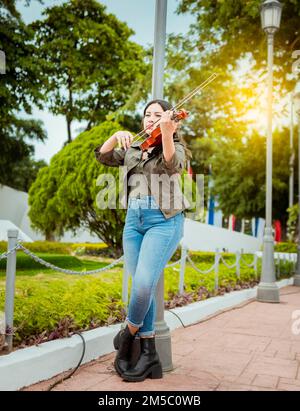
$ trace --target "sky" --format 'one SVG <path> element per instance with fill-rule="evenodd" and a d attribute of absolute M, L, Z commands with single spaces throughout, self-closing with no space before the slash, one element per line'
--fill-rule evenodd
<path fill-rule="evenodd" d="M 129 27 L 133 29 L 136 33 L 129 39 L 144 46 L 153 44 L 154 34 L 155 0 L 101 0 L 100 2 L 107 6 L 107 11 L 116 15 L 119 20 L 126 22 Z M 65 118 L 62 116 L 53 116 L 50 112 L 34 109 L 32 117 L 43 121 L 48 137 L 45 143 L 38 142 L 34 144 L 35 148 L 35 154 L 34 158 L 37 160 L 43 159 L 48 163 L 52 156 L 60 150 L 67 139 L 67 131 Z M 180 0 L 168 0 L 167 25 L 167 34 L 172 33 L 186 33 L 193 20 L 192 15 L 177 15 L 175 12 Z M 32 0 L 29 7 L 24 7 L 24 1 L 17 2 L 17 7 L 26 23 L 30 23 L 35 20 L 42 18 L 42 12 L 44 8 L 56 5 L 62 4 L 63 0 L 44 0 L 43 6 L 35 0 Z M 72 126 L 73 136 L 78 135 L 80 126 L 79 122 L 74 122 Z"/>

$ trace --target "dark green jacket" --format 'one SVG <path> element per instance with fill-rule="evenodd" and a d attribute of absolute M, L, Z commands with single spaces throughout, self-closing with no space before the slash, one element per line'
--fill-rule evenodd
<path fill-rule="evenodd" d="M 105 153 L 100 153 L 101 145 L 95 149 L 95 153 L 96 159 L 104 165 L 116 167 L 120 166 L 124 166 L 124 182 L 126 205 L 128 200 L 128 186 L 126 178 L 131 170 L 133 170 L 139 162 L 143 161 L 143 172 L 147 179 L 151 192 L 155 200 L 163 214 L 167 219 L 190 207 L 189 203 L 182 193 L 179 182 L 180 176 L 184 169 L 185 165 L 185 153 L 183 144 L 178 139 L 174 138 L 175 152 L 170 161 L 166 162 L 164 158 L 162 149 L 157 152 L 156 155 L 150 156 L 148 159 L 142 160 L 142 151 L 139 146 L 141 141 L 132 143 L 129 149 L 114 149 Z M 162 183 L 158 183 L 159 179 Z"/>

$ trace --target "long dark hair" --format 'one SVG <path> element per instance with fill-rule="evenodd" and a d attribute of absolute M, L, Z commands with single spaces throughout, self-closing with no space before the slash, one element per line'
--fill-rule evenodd
<path fill-rule="evenodd" d="M 144 109 L 143 114 L 143 118 L 142 122 L 144 120 L 147 108 L 151 105 L 156 103 L 160 105 L 164 111 L 171 110 L 172 106 L 168 101 L 160 99 L 155 99 L 149 102 L 148 102 Z M 192 158 L 192 154 L 190 150 L 188 149 L 187 144 L 181 134 L 177 130 L 173 135 L 173 139 L 178 141 L 183 144 L 185 152 L 186 159 L 190 159 Z"/>

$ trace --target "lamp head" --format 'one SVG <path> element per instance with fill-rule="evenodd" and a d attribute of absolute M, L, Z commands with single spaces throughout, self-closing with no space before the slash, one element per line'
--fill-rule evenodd
<path fill-rule="evenodd" d="M 263 30 L 270 34 L 274 33 L 279 29 L 281 20 L 282 8 L 283 7 L 281 3 L 277 0 L 265 0 L 261 5 L 260 10 L 261 18 L 261 22 Z"/>

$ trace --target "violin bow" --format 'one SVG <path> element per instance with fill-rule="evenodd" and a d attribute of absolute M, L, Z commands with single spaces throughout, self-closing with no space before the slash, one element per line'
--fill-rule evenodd
<path fill-rule="evenodd" d="M 215 80 L 218 75 L 217 73 L 213 73 L 212 75 L 188 94 L 180 101 L 170 109 L 170 111 L 174 111 L 176 110 L 188 101 L 198 93 L 206 87 L 213 81 Z M 134 140 L 131 142 L 135 142 L 137 141 L 145 135 L 148 128 L 152 128 L 155 124 L 159 122 L 159 118 L 158 120 L 151 125 L 150 125 L 137 134 L 136 133 Z"/>

